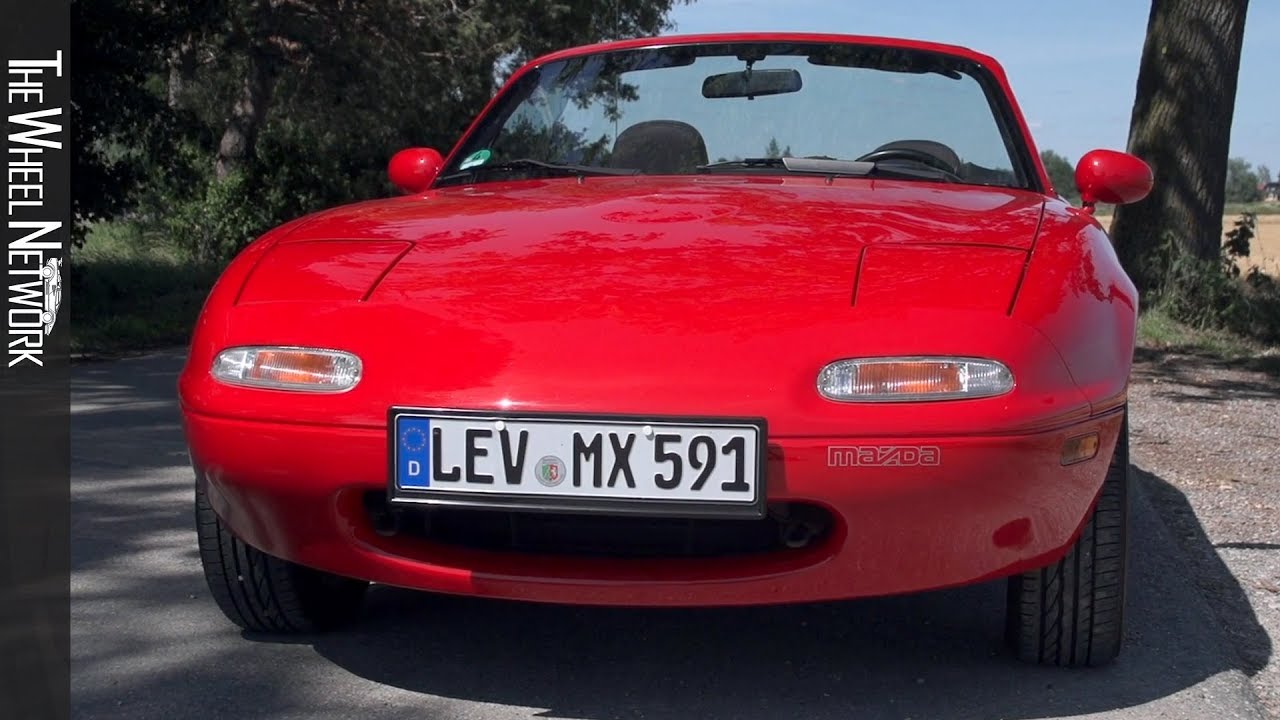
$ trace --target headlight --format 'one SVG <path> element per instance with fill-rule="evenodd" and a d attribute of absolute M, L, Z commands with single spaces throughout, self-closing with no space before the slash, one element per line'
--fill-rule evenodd
<path fill-rule="evenodd" d="M 905 357 L 895 358 L 846 359 L 831 363 L 822 369 L 817 380 L 817 390 L 826 399 L 844 402 L 893 402 L 928 401 L 988 397 L 1009 392 L 1014 387 L 1014 379 L 1010 370 L 1000 362 L 981 359 L 941 357 Z"/>
<path fill-rule="evenodd" d="M 238 347 L 222 351 L 214 360 L 211 373 L 215 379 L 229 384 L 281 390 L 328 393 L 344 392 L 351 389 L 359 382 L 363 365 L 358 357 L 350 353 L 334 350 L 291 347 Z"/>

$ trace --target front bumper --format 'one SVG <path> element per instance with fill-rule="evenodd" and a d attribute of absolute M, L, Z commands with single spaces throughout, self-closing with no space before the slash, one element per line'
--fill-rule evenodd
<path fill-rule="evenodd" d="M 1018 435 L 877 439 L 863 443 L 851 438 L 770 437 L 766 473 L 768 502 L 806 502 L 828 510 L 835 523 L 823 542 L 805 549 L 715 558 L 611 558 L 529 554 L 448 546 L 413 537 L 378 535 L 363 504 L 366 494 L 386 489 L 386 434 L 383 430 L 252 421 L 207 415 L 187 409 L 185 423 L 193 463 L 217 514 L 238 537 L 267 553 L 325 571 L 391 585 L 445 593 L 563 603 L 666 606 L 733 605 L 815 601 L 904 593 L 982 581 L 1043 566 L 1064 554 L 1093 506 L 1122 424 L 1119 410 L 1053 429 Z M 937 465 L 849 466 L 848 454 L 829 448 L 861 445 L 938 448 Z M 1101 434 L 1099 453 L 1091 460 L 1064 467 L 1060 461 L 1064 441 L 1093 430 Z"/>

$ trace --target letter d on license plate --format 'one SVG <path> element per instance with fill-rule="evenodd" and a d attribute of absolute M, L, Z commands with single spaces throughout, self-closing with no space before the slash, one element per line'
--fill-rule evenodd
<path fill-rule="evenodd" d="M 684 516 L 763 517 L 765 504 L 763 477 L 767 436 L 763 418 L 728 418 L 513 414 L 393 407 L 389 414 L 389 487 L 391 502 L 555 511 Z"/>

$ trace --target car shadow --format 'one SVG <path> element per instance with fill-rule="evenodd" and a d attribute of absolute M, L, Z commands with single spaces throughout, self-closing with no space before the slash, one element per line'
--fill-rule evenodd
<path fill-rule="evenodd" d="M 1258 621 L 1246 592 L 1224 562 L 1217 550 L 1226 548 L 1249 549 L 1280 549 L 1280 545 L 1262 542 L 1240 542 L 1213 544 L 1185 495 L 1173 485 L 1151 472 L 1134 467 L 1135 479 L 1142 486 L 1168 529 L 1170 537 L 1182 553 L 1183 574 L 1194 582 L 1228 639 L 1239 668 L 1251 676 L 1267 666 L 1274 651 L 1273 641 Z"/>
<path fill-rule="evenodd" d="M 292 716 L 379 717 L 403 714 L 408 701 L 425 716 L 453 716 L 437 699 L 535 708 L 534 714 L 573 718 L 912 717 L 983 717 L 1034 718 L 1110 711 L 1160 701 L 1225 673 L 1255 674 L 1274 651 L 1238 583 L 1218 557 L 1181 491 L 1155 475 L 1136 467 L 1126 647 L 1117 663 L 1081 672 L 1018 663 L 1002 645 L 1003 582 L 900 597 L 803 605 L 721 609 L 632 609 L 556 606 L 425 594 L 376 586 L 359 621 L 343 631 L 297 639 L 238 633 L 217 612 L 200 576 L 191 511 L 191 485 L 174 398 L 181 353 L 77 368 L 73 404 L 72 702 L 77 715 L 133 718 L 182 716 L 192 708 L 212 705 L 228 717 Z"/>
<path fill-rule="evenodd" d="M 372 590 L 363 619 L 354 629 L 309 640 L 319 655 L 370 681 L 437 696 L 548 709 L 549 715 L 588 718 L 732 718 L 794 714 L 812 718 L 936 716 L 943 707 L 949 716 L 1026 718 L 1099 712 L 1135 706 L 1179 692 L 1216 674 L 1235 669 L 1251 675 L 1264 667 L 1273 649 L 1238 583 L 1219 559 L 1179 490 L 1155 475 L 1135 467 L 1136 491 L 1126 650 L 1110 667 L 1081 671 L 1028 666 L 1016 661 L 1002 645 L 1003 582 L 908 596 L 836 603 L 750 608 L 673 610 L 566 607 L 428 595 L 390 588 Z M 1162 509 L 1195 523 L 1189 538 L 1182 523 L 1178 541 L 1152 509 L 1153 495 Z M 1246 646 L 1225 639 L 1214 618 L 1229 625 L 1230 639 L 1250 638 Z M 1196 555 L 1194 576 L 1185 571 L 1183 551 Z M 1200 593 L 1212 588 L 1211 604 Z"/>

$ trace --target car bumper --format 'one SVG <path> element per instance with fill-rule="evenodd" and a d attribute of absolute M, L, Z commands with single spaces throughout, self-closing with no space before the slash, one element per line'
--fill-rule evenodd
<path fill-rule="evenodd" d="M 193 463 L 217 514 L 236 536 L 267 553 L 318 569 L 380 583 L 436 592 L 559 603 L 668 606 L 733 605 L 814 601 L 906 593 L 988 580 L 1043 566 L 1064 554 L 1093 506 L 1121 427 L 1119 411 L 1045 431 L 1016 435 L 857 440 L 852 438 L 770 437 L 766 474 L 768 502 L 805 502 L 826 509 L 835 522 L 821 543 L 801 549 L 713 558 L 619 558 L 528 554 L 444 545 L 413 537 L 379 535 L 365 507 L 365 497 L 386 489 L 386 434 L 383 430 L 250 421 L 186 411 L 185 424 Z M 937 465 L 904 463 L 897 465 L 852 465 L 845 447 L 898 446 L 937 448 Z M 1065 440 L 1098 431 L 1101 445 L 1094 459 L 1065 466 L 1060 461 Z"/>

